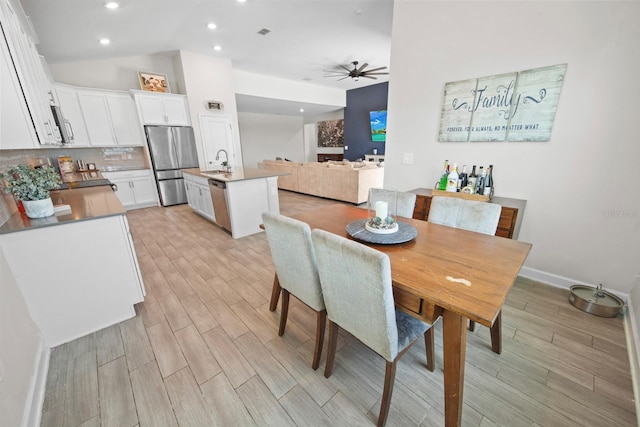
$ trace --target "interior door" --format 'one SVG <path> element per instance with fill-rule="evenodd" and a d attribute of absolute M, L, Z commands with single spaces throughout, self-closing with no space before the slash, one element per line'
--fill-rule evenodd
<path fill-rule="evenodd" d="M 236 156 L 233 147 L 232 125 L 231 117 L 227 116 L 200 114 L 199 116 L 200 120 L 203 144 L 205 169 L 211 170 L 219 167 L 222 161 L 227 160 L 231 166 L 237 166 Z M 219 159 L 216 161 L 216 155 L 220 149 L 224 149 L 228 154 L 229 159 L 225 159 L 224 153 L 220 153 Z"/>

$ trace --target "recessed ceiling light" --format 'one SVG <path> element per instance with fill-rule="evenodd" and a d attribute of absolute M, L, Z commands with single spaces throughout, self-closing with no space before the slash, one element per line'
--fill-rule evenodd
<path fill-rule="evenodd" d="M 106 38 L 100 39 L 100 44 L 104 45 L 108 45 L 110 42 L 110 40 Z"/>
<path fill-rule="evenodd" d="M 106 2 L 104 6 L 109 9 L 117 9 L 119 6 L 120 5 L 116 2 Z"/>
<path fill-rule="evenodd" d="M 247 1 L 245 0 L 236 0 L 240 3 L 243 3 Z"/>
<path fill-rule="evenodd" d="M 300 107 L 299 112 L 304 112 L 304 110 L 305 109 L 301 108 Z"/>
<path fill-rule="evenodd" d="M 214 23 L 208 23 L 207 25 L 207 29 L 208 28 L 212 30 L 217 28 L 217 25 Z"/>
<path fill-rule="evenodd" d="M 216 51 L 221 51 L 222 49 L 222 47 L 218 45 L 217 45 L 212 48 Z"/>

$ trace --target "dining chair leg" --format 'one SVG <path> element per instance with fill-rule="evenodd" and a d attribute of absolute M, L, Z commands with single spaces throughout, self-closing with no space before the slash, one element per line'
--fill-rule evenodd
<path fill-rule="evenodd" d="M 468 325 L 468 330 L 472 332 L 475 330 L 475 322 L 471 320 L 469 320 Z"/>
<path fill-rule="evenodd" d="M 322 310 L 317 312 L 317 320 L 316 341 L 315 345 L 314 356 L 312 364 L 312 367 L 315 371 L 319 367 L 322 351 L 325 332 L 326 326 L 326 310 Z"/>
<path fill-rule="evenodd" d="M 435 357 L 434 334 L 434 328 L 430 327 L 424 334 L 427 363 L 427 369 L 432 372 L 435 370 Z"/>
<path fill-rule="evenodd" d="M 281 336 L 284 334 L 288 315 L 288 309 L 289 305 L 290 293 L 286 289 L 282 289 L 282 303 L 280 323 L 278 335 Z"/>
<path fill-rule="evenodd" d="M 337 340 L 339 331 L 339 327 L 335 322 L 329 321 L 329 336 L 327 354 L 325 370 L 324 377 L 328 379 L 331 375 L 335 358 L 336 349 L 337 345 Z"/>
<path fill-rule="evenodd" d="M 490 330 L 492 351 L 498 354 L 501 354 L 502 344 L 502 324 L 501 320 L 502 314 L 501 309 L 497 316 L 494 324 Z"/>
<path fill-rule="evenodd" d="M 279 283 L 279 280 L 277 274 L 275 274 L 274 277 L 273 285 L 270 303 L 269 310 L 273 313 L 276 309 L 280 294 L 282 289 Z"/>
<path fill-rule="evenodd" d="M 384 386 L 380 411 L 377 424 L 378 427 L 383 427 L 386 423 L 387 418 L 389 411 L 394 385 L 396 372 L 396 363 L 399 357 L 395 357 L 397 358 L 392 362 L 386 360 L 386 368 Z"/>

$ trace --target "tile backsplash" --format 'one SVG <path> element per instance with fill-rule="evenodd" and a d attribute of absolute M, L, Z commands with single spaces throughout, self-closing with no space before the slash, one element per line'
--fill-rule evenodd
<path fill-rule="evenodd" d="M 51 164 L 58 167 L 57 158 L 61 156 L 71 156 L 75 166 L 76 160 L 83 160 L 87 163 L 94 163 L 98 170 L 107 172 L 121 170 L 149 169 L 148 156 L 145 147 L 106 147 L 98 148 L 89 147 L 85 148 L 58 148 L 23 150 L 0 150 L 0 171 L 4 171 L 11 166 L 22 164 L 36 165 L 45 164 Z M 4 194 L 0 194 L 0 225 L 7 221 L 17 210 L 16 204 L 11 196 Z"/>
<path fill-rule="evenodd" d="M 147 162 L 148 157 L 144 147 L 114 147 L 88 148 L 60 148 L 25 150 L 0 150 L 0 170 L 5 170 L 7 167 L 23 163 L 33 165 L 46 164 L 48 158 L 57 168 L 57 158 L 60 156 L 71 156 L 75 164 L 75 160 L 83 160 L 87 163 L 95 163 L 98 169 L 104 171 L 108 171 L 138 169 L 147 169 L 151 167 Z"/>

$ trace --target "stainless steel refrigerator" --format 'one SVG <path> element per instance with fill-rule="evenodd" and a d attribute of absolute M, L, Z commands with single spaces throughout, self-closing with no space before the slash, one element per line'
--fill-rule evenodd
<path fill-rule="evenodd" d="M 145 131 L 160 199 L 162 206 L 167 206 L 187 203 L 186 191 L 181 169 L 198 168 L 198 161 L 193 128 L 188 126 L 154 126 L 146 125 Z"/>

